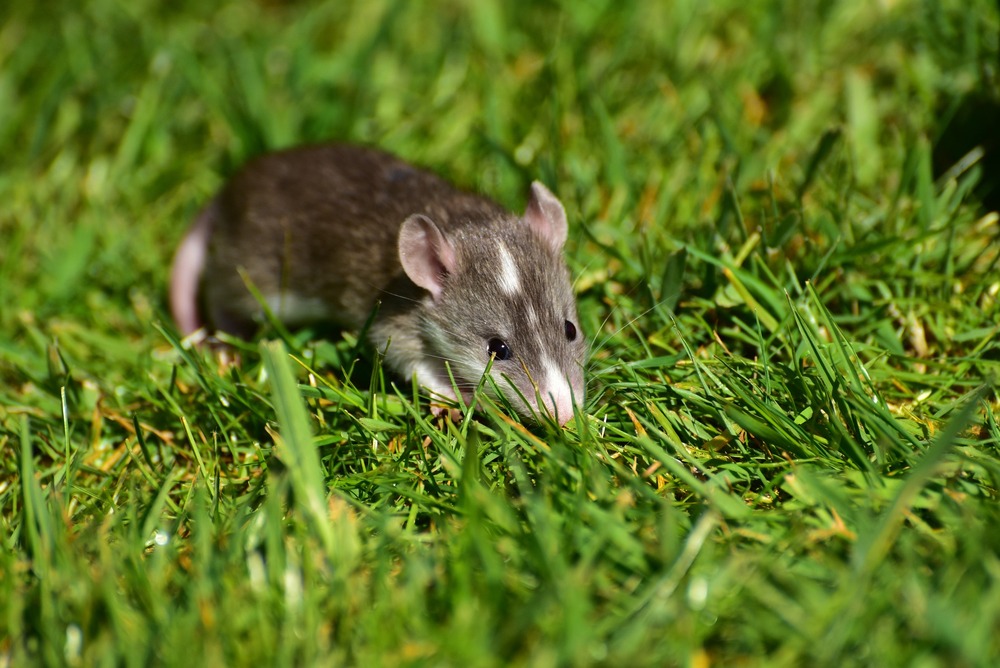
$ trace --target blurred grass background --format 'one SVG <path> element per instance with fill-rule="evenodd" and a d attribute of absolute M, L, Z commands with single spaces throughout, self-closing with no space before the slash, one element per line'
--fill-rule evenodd
<path fill-rule="evenodd" d="M 989 665 L 1000 658 L 1000 430 L 995 385 L 1000 364 L 997 188 L 999 16 L 990 2 L 441 2 L 6 2 L 0 15 L 0 664 L 616 665 Z M 492 413 L 449 425 L 429 420 L 425 402 L 383 372 L 352 336 L 330 341 L 289 338 L 285 346 L 244 344 L 244 365 L 231 369 L 177 342 L 165 309 L 167 267 L 175 244 L 199 207 L 244 159 L 269 149 L 332 138 L 377 144 L 519 210 L 531 179 L 541 178 L 563 199 L 572 218 L 568 258 L 577 280 L 583 327 L 593 342 L 587 410 L 563 432 L 524 427 Z"/>

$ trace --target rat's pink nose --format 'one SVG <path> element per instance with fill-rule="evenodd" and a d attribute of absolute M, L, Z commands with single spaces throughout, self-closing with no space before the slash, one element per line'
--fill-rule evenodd
<path fill-rule="evenodd" d="M 539 392 L 544 410 L 557 421 L 560 426 L 565 425 L 573 416 L 573 405 L 582 405 L 584 393 L 582 378 L 570 380 L 567 376 L 559 372 L 555 365 L 547 365 L 544 385 L 540 385 Z"/>

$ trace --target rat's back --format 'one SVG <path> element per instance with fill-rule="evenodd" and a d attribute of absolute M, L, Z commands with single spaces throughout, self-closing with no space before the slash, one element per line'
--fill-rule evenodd
<path fill-rule="evenodd" d="M 327 144 L 300 147 L 265 155 L 248 163 L 205 209 L 178 251 L 172 283 L 172 303 L 176 320 L 185 334 L 203 325 L 248 337 L 261 320 L 261 308 L 246 286 L 247 280 L 258 290 L 274 314 L 289 327 L 321 321 L 348 328 L 361 326 L 379 299 L 391 298 L 395 289 L 402 300 L 420 297 L 402 277 L 396 242 L 401 223 L 414 212 L 431 216 L 445 228 L 463 218 L 500 215 L 503 211 L 490 200 L 458 190 L 439 177 L 382 151 L 353 145 Z M 200 273 L 200 295 L 192 285 L 192 273 Z"/>

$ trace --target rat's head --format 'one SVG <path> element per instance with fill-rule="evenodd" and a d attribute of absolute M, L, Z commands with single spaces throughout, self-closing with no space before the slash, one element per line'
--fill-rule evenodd
<path fill-rule="evenodd" d="M 567 232 L 567 221 L 561 202 L 541 184 L 535 181 L 524 217 L 503 217 L 461 225 L 449 236 L 423 214 L 409 217 L 402 226 L 399 241 L 400 260 L 408 278 L 431 294 L 423 325 L 427 354 L 448 360 L 459 388 L 465 391 L 475 387 L 492 360 L 491 376 L 502 393 L 524 416 L 533 417 L 540 405 L 562 425 L 572 417 L 574 406 L 584 402 L 583 365 L 587 347 L 579 323 L 569 276 L 561 255 Z"/>

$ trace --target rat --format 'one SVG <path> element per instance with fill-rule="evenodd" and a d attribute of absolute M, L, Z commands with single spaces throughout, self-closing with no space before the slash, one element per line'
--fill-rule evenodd
<path fill-rule="evenodd" d="M 562 426 L 584 402 L 583 366 L 586 346 L 563 253 L 568 227 L 564 206 L 541 182 L 533 181 L 524 215 L 516 216 L 488 198 L 459 189 L 442 178 L 381 150 L 349 144 L 319 144 L 282 150 L 256 158 L 239 171 L 203 209 L 177 249 L 171 273 L 170 304 L 175 321 L 184 336 L 204 328 L 249 338 L 264 320 L 264 310 L 246 284 L 254 286 L 272 313 L 289 328 L 321 323 L 344 329 L 360 329 L 372 317 L 368 335 L 390 370 L 449 400 L 456 399 L 455 387 L 468 400 L 488 367 L 495 385 L 520 414 L 534 420 L 542 409 Z M 493 385 L 487 382 L 483 389 L 496 399 Z"/>

